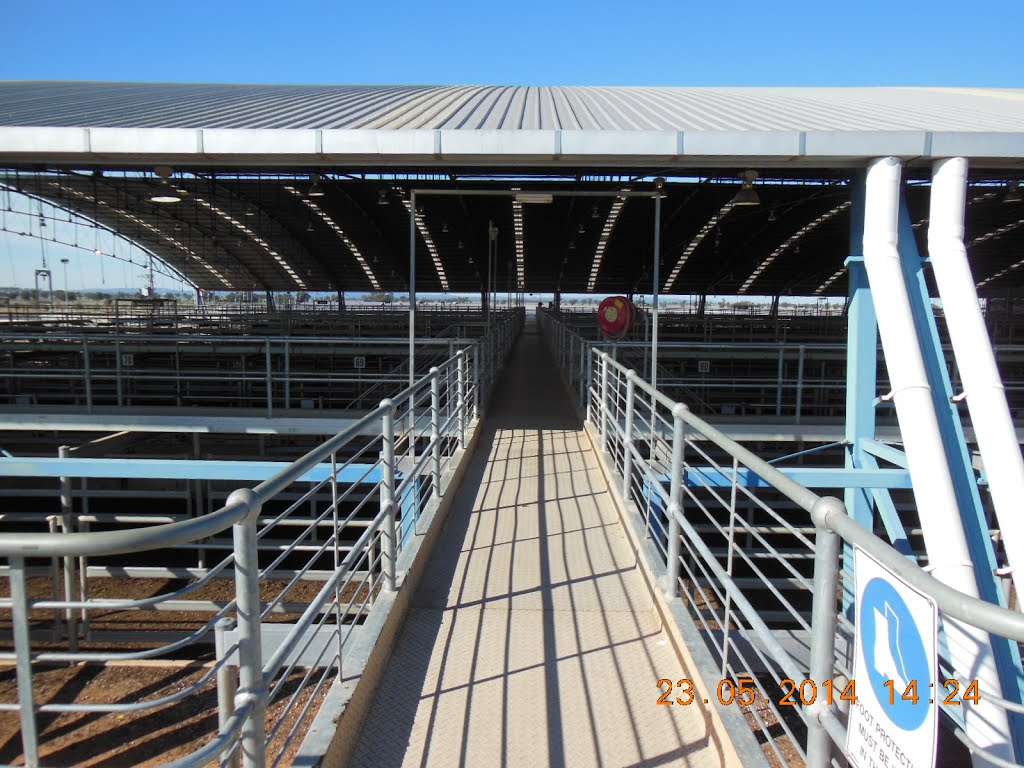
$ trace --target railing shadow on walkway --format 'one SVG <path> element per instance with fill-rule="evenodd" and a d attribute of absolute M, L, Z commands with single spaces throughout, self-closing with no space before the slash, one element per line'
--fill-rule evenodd
<path fill-rule="evenodd" d="M 492 410 L 459 494 L 368 715 L 351 764 L 380 766 L 470 763 L 483 726 L 494 731 L 484 738 L 494 746 L 487 763 L 499 765 L 540 764 L 559 766 L 582 764 L 580 751 L 598 758 L 610 747 L 601 724 L 610 707 L 630 724 L 616 735 L 631 734 L 638 767 L 674 764 L 710 744 L 708 732 L 695 739 L 673 720 L 674 743 L 644 738 L 644 721 L 657 714 L 654 695 L 629 696 L 667 673 L 649 651 L 661 631 L 647 597 L 625 583 L 636 564 L 632 553 L 622 556 L 619 524 L 609 503 L 602 518 L 599 502 L 610 493 L 602 480 L 595 484 L 596 459 L 546 349 L 527 335 L 520 342 L 494 397 Z M 523 716 L 542 722 L 533 729 L 541 739 L 526 746 L 511 737 L 513 729 L 521 736 Z M 541 615 L 539 631 L 516 617 Z M 587 674 L 596 662 L 609 674 Z M 649 699 L 650 713 L 636 705 Z M 540 682 L 544 689 L 523 690 Z"/>

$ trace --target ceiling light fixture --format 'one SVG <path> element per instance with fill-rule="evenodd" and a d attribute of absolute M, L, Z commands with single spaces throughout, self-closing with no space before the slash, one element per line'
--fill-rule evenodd
<path fill-rule="evenodd" d="M 169 180 L 173 174 L 173 169 L 169 166 L 158 166 L 154 168 L 154 173 L 161 181 L 157 189 L 148 198 L 150 202 L 169 204 L 177 203 L 181 202 L 182 197 L 182 193 L 171 186 Z"/>
<path fill-rule="evenodd" d="M 168 188 L 160 188 L 152 193 L 148 200 L 151 202 L 165 204 L 181 203 L 182 197 L 176 190 Z"/>
<path fill-rule="evenodd" d="M 754 181 L 758 178 L 758 172 L 755 170 L 745 170 L 741 176 L 743 182 L 741 188 L 736 194 L 731 201 L 733 206 L 751 206 L 760 205 L 760 198 L 753 185 Z"/>
<path fill-rule="evenodd" d="M 308 197 L 323 197 L 325 193 L 319 182 L 321 178 L 319 174 L 310 174 L 310 180 L 312 183 L 307 193 Z"/>

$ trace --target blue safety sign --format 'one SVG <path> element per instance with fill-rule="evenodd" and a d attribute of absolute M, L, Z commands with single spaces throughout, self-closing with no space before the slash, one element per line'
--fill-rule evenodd
<path fill-rule="evenodd" d="M 858 698 L 850 709 L 847 731 L 847 759 L 858 768 L 931 768 L 935 763 L 939 700 L 945 689 L 936 690 L 937 660 L 937 609 L 932 599 L 916 590 L 859 548 L 855 548 L 855 626 L 853 680 Z"/>

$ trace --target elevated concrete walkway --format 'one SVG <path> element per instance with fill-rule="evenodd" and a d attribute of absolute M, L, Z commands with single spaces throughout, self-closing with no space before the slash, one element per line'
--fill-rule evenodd
<path fill-rule="evenodd" d="M 367 768 L 404 766 L 711 766 L 736 764 L 735 753 L 712 733 L 702 706 L 657 706 L 659 678 L 677 679 L 687 675 L 666 634 L 591 446 L 541 338 L 529 331 L 520 339 L 493 401 L 477 452 L 411 606 L 349 764 Z"/>

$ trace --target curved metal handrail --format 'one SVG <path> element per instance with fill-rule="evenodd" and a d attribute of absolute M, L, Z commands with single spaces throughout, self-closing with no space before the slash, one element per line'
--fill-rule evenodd
<path fill-rule="evenodd" d="M 999 606 L 979 598 L 970 596 L 943 583 L 908 559 L 897 550 L 848 516 L 844 505 L 836 499 L 822 497 L 788 477 L 779 470 L 689 411 L 684 404 L 673 402 L 634 374 L 636 388 L 656 398 L 675 413 L 681 413 L 683 422 L 699 431 L 706 439 L 719 447 L 792 501 L 810 513 L 816 525 L 834 531 L 846 542 L 860 547 L 919 590 L 935 600 L 940 612 L 985 630 L 1024 643 L 1024 613 Z M 606 353 L 598 351 L 597 355 L 628 375 L 629 371 Z"/>

